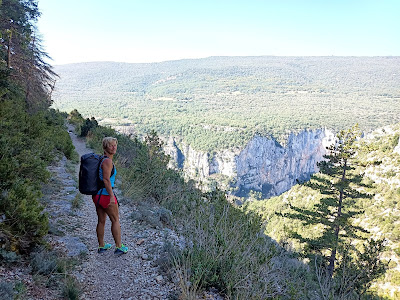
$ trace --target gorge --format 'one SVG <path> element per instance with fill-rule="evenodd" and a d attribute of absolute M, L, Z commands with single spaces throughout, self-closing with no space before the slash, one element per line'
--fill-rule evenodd
<path fill-rule="evenodd" d="M 316 163 L 324 157 L 326 143 L 332 139 L 332 133 L 324 128 L 337 132 L 358 123 L 362 131 L 367 132 L 400 121 L 398 78 L 400 71 L 399 57 L 284 57 L 262 56 L 258 57 L 213 57 L 146 64 L 99 62 L 72 64 L 57 66 L 56 71 L 60 76 L 54 94 L 54 108 L 67 112 L 77 108 L 87 118 L 94 117 L 104 126 L 129 128 L 131 133 L 142 137 L 153 130 L 160 136 L 164 137 L 166 153 L 173 158 L 174 166 L 182 170 L 189 177 L 200 181 L 209 186 L 223 182 L 222 188 L 226 188 L 231 195 L 246 196 L 250 190 L 256 191 L 266 198 L 281 194 L 299 181 L 307 180 L 311 174 L 317 171 Z"/>
<path fill-rule="evenodd" d="M 243 149 L 223 150 L 210 153 L 196 150 L 178 139 L 171 137 L 165 143 L 165 152 L 170 156 L 175 166 L 183 170 L 188 177 L 203 181 L 216 174 L 223 175 L 230 178 L 234 196 L 246 197 L 250 190 L 262 192 L 263 199 L 278 195 L 288 190 L 299 181 L 309 180 L 310 175 L 318 171 L 317 163 L 323 159 L 326 149 L 334 140 L 334 135 L 329 129 L 316 129 L 314 130 L 306 130 L 296 133 L 289 133 L 286 142 L 283 146 L 273 138 L 254 136 Z"/>

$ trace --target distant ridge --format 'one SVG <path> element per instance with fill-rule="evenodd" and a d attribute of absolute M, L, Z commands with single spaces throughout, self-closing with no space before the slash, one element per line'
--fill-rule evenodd
<path fill-rule="evenodd" d="M 368 57 L 349 57 L 327 56 L 320 57 L 268 56 L 252 56 L 240 57 L 215 56 L 206 58 L 169 61 L 153 63 L 133 63 L 95 62 L 61 65 L 54 68 L 61 77 L 56 86 L 54 106 L 68 112 L 75 108 L 86 116 L 94 116 L 106 124 L 115 126 L 124 125 L 140 135 L 153 129 L 162 135 L 180 137 L 195 148 L 210 151 L 223 148 L 241 147 L 257 133 L 263 135 L 273 135 L 279 139 L 286 136 L 288 132 L 311 128 L 327 127 L 335 130 L 349 127 L 358 122 L 363 130 L 370 130 L 400 121 L 400 56 Z"/>
<path fill-rule="evenodd" d="M 88 61 L 68 63 L 65 63 L 54 65 L 58 67 L 61 66 L 83 64 L 111 63 L 122 64 L 142 65 L 147 64 L 158 64 L 175 62 L 190 61 L 194 61 L 214 59 L 225 59 L 248 58 L 362 58 L 399 58 L 400 56 L 387 55 L 375 56 L 336 56 L 332 55 L 316 56 L 293 56 L 271 55 L 259 55 L 257 56 L 211 56 L 200 58 L 185 58 L 169 60 L 162 61 L 146 62 L 135 62 L 113 61 Z"/>

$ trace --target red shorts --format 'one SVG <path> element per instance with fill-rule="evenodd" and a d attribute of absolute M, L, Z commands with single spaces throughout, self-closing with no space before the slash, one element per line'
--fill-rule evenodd
<path fill-rule="evenodd" d="M 110 195 L 97 195 L 92 195 L 92 199 L 96 206 L 98 204 L 102 207 L 105 208 L 107 208 L 110 202 Z M 114 194 L 115 204 L 118 204 L 117 198 Z M 100 200 L 99 203 L 98 202 L 99 198 L 99 196 L 100 196 Z"/>

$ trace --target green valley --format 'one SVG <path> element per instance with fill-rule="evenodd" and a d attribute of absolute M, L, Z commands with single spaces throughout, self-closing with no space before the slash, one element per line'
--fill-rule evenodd
<path fill-rule="evenodd" d="M 294 132 L 307 128 L 318 128 L 325 127 L 336 130 L 350 127 L 358 122 L 361 129 L 367 131 L 386 125 L 400 122 L 400 57 L 260 57 L 213 57 L 202 59 L 173 61 L 147 64 L 136 64 L 105 62 L 74 64 L 57 66 L 56 71 L 60 76 L 54 95 L 54 107 L 69 112 L 76 108 L 86 117 L 95 117 L 101 124 L 116 126 L 120 130 L 141 135 L 155 129 L 160 135 L 180 137 L 195 149 L 211 152 L 215 150 L 231 148 L 242 148 L 254 135 L 273 136 L 283 143 L 289 131 Z"/>

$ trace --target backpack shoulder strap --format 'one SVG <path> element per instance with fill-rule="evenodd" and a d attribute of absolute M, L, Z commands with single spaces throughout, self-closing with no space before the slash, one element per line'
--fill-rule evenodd
<path fill-rule="evenodd" d="M 99 167 L 99 171 L 101 167 L 103 162 L 105 159 L 109 159 L 109 157 L 105 155 L 102 155 L 100 159 Z M 115 170 L 115 166 L 113 162 L 113 166 L 110 177 L 113 175 L 114 175 Z"/>

